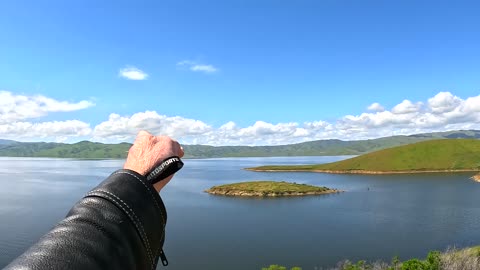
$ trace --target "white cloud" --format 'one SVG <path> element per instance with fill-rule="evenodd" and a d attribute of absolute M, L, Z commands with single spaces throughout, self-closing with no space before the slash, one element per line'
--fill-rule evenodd
<path fill-rule="evenodd" d="M 215 128 L 201 121 L 179 117 L 170 117 L 149 111 L 128 116 L 111 115 L 109 120 L 98 125 L 93 132 L 97 140 L 132 140 L 140 129 L 146 129 L 156 134 L 164 134 L 172 136 L 184 143 L 191 143 L 217 145 L 269 145 L 284 144 L 323 139 L 337 139 L 352 140 L 374 138 L 396 135 L 406 135 L 418 133 L 450 130 L 457 129 L 480 129 L 480 96 L 471 97 L 464 100 L 447 92 L 440 92 L 426 102 L 414 102 L 407 100 L 402 101 L 391 109 L 387 110 L 377 103 L 371 105 L 372 112 L 367 112 L 356 115 L 347 115 L 333 122 L 319 121 L 300 123 L 270 123 L 263 121 L 258 121 L 247 127 L 241 127 L 231 121 Z"/>
<path fill-rule="evenodd" d="M 217 145 L 234 144 L 275 144 L 288 142 L 293 137 L 298 138 L 302 138 L 308 135 L 309 131 L 303 128 L 299 128 L 297 123 L 284 123 L 274 124 L 258 121 L 254 125 L 240 129 L 234 122 L 229 122 L 216 129 L 209 125 L 201 121 L 177 116 L 171 117 L 160 115 L 156 112 L 152 111 L 147 111 L 128 116 L 121 116 L 117 114 L 111 114 L 108 120 L 101 123 L 94 128 L 93 135 L 94 139 L 100 141 L 132 141 L 139 131 L 144 129 L 154 134 L 161 134 L 171 136 L 184 142 L 193 143 Z"/>
<path fill-rule="evenodd" d="M 372 110 L 356 115 L 346 115 L 335 121 L 325 121 L 321 120 L 309 122 L 270 123 L 263 121 L 257 121 L 251 125 L 242 127 L 231 121 L 218 127 L 214 127 L 200 120 L 175 116 L 162 115 L 154 111 L 147 111 L 124 116 L 112 112 L 108 119 L 91 128 L 90 124 L 77 120 L 60 121 L 33 123 L 25 121 L 25 119 L 40 117 L 50 112 L 67 111 L 85 108 L 94 105 L 86 101 L 72 103 L 56 100 L 42 96 L 22 96 L 3 91 L 0 94 L 0 138 L 20 139 L 27 138 L 43 138 L 47 140 L 63 141 L 86 137 L 96 141 L 109 142 L 132 141 L 139 130 L 147 130 L 155 134 L 170 135 L 182 143 L 191 144 L 230 145 L 276 145 L 323 139 L 333 139 L 354 140 L 396 135 L 406 135 L 418 133 L 462 129 L 480 129 L 480 95 L 463 99 L 448 92 L 441 92 L 424 102 L 405 100 L 390 109 L 383 108 L 377 102 L 367 108 Z"/>
<path fill-rule="evenodd" d="M 464 100 L 455 96 L 449 92 L 441 92 L 429 99 L 427 103 L 419 102 L 413 103 L 409 100 L 405 100 L 399 104 L 393 107 L 391 111 L 387 111 L 372 113 L 363 113 L 358 116 L 345 116 L 334 125 L 338 128 L 346 130 L 356 130 L 360 134 L 359 138 L 366 138 L 377 137 L 387 135 L 408 134 L 456 129 L 465 129 L 480 128 L 480 96 L 471 97 Z"/>
<path fill-rule="evenodd" d="M 148 78 L 148 74 L 141 70 L 135 67 L 131 66 L 128 66 L 119 70 L 119 76 L 129 80 L 145 80 Z"/>
<path fill-rule="evenodd" d="M 0 124 L 5 123 L 10 123 L 14 121 L 18 121 L 27 119 L 38 118 L 46 115 L 51 112 L 66 112 L 84 109 L 95 105 L 94 103 L 84 100 L 74 103 L 64 101 L 60 101 L 40 95 L 26 96 L 28 95 L 17 95 L 7 91 L 0 91 Z"/>
<path fill-rule="evenodd" d="M 418 112 L 421 108 L 423 104 L 424 103 L 419 102 L 415 103 L 415 104 L 408 100 L 404 100 L 399 104 L 395 106 L 392 110 L 392 113 L 399 114 L 406 114 Z"/>
<path fill-rule="evenodd" d="M 184 60 L 177 63 L 177 66 L 182 67 L 184 67 L 190 70 L 190 71 L 199 72 L 210 73 L 214 73 L 218 71 L 218 68 L 214 67 L 213 65 L 205 64 L 200 64 L 193 61 L 188 60 Z"/>
<path fill-rule="evenodd" d="M 219 131 L 215 130 L 211 132 L 206 137 L 201 139 L 206 144 L 226 144 L 235 145 L 239 144 L 254 145 L 282 144 L 293 138 L 300 138 L 308 135 L 306 130 L 302 128 L 299 128 L 297 123 L 283 123 L 273 124 L 262 121 L 257 121 L 251 126 L 243 128 L 238 127 L 235 123 L 230 122 L 220 127 Z"/>
<path fill-rule="evenodd" d="M 108 140 L 125 141 L 132 140 L 140 130 L 147 130 L 155 134 L 161 134 L 171 136 L 177 138 L 182 137 L 189 138 L 189 137 L 203 134 L 212 130 L 210 126 L 198 120 L 190 119 L 177 116 L 173 117 L 168 117 L 164 115 L 160 115 L 153 111 L 142 112 L 137 113 L 129 117 L 121 116 L 117 114 L 110 114 L 109 119 L 106 121 L 101 123 L 94 128 L 93 135 L 95 139 L 103 141 Z"/>
<path fill-rule="evenodd" d="M 13 139 L 40 139 L 60 141 L 73 137 L 89 136 L 91 132 L 90 124 L 77 120 L 38 122 L 29 122 L 24 120 L 39 118 L 55 112 L 67 112 L 85 109 L 95 105 L 94 103 L 84 100 L 77 102 L 60 101 L 40 95 L 20 95 L 7 91 L 0 91 L 0 138 Z"/>
<path fill-rule="evenodd" d="M 2 124 L 0 124 L 0 138 L 11 139 L 22 139 L 27 138 L 42 139 L 46 139 L 58 141 L 64 141 L 70 137 L 76 137 L 87 136 L 91 134 L 91 129 L 89 124 L 78 120 L 69 120 L 65 121 L 56 121 L 35 123 L 27 122 L 17 122 Z"/>
<path fill-rule="evenodd" d="M 371 104 L 371 105 L 367 107 L 367 110 L 371 111 L 380 112 L 385 110 L 385 108 L 381 105 L 378 103 L 375 103 Z"/>
<path fill-rule="evenodd" d="M 458 105 L 462 103 L 462 100 L 456 96 L 455 96 L 448 92 L 440 92 L 435 96 L 429 99 L 428 100 L 428 105 L 433 113 L 443 113 L 451 111 L 455 109 Z"/>

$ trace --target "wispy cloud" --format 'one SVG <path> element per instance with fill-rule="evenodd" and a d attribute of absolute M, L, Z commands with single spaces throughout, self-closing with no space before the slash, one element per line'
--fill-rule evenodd
<path fill-rule="evenodd" d="M 192 61 L 188 60 L 184 60 L 177 63 L 177 66 L 180 67 L 186 68 L 191 71 L 196 72 L 210 73 L 214 73 L 218 71 L 219 69 L 212 65 L 208 64 L 202 64 Z"/>
<path fill-rule="evenodd" d="M 119 76 L 129 80 L 145 80 L 148 78 L 148 74 L 141 70 L 135 67 L 131 66 L 128 66 L 119 70 Z"/>
<path fill-rule="evenodd" d="M 211 65 L 195 65 L 190 67 L 190 70 L 195 71 L 197 71 L 209 73 L 213 73 L 217 71 L 217 70 L 218 69 Z"/>

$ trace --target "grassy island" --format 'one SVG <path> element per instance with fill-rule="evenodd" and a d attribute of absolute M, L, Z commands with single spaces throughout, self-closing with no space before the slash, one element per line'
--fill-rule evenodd
<path fill-rule="evenodd" d="M 324 187 L 320 187 L 303 184 L 271 181 L 254 181 L 250 182 L 244 182 L 215 186 L 205 191 L 205 192 L 216 195 L 237 196 L 267 196 L 271 197 L 290 196 L 318 195 L 336 193 L 341 192 L 341 191 Z"/>
<path fill-rule="evenodd" d="M 264 166 L 252 168 L 247 168 L 247 170 L 258 171 L 308 171 L 330 173 L 374 174 L 416 173 L 435 172 L 475 172 L 480 171 L 480 140 L 470 139 L 444 139 L 421 142 L 382 150 L 359 156 L 349 159 L 332 163 L 313 165 L 285 166 Z"/>

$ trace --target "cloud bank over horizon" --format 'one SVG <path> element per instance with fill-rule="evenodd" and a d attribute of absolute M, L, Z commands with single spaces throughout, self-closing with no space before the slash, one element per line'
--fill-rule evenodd
<path fill-rule="evenodd" d="M 86 139 L 102 142 L 116 143 L 125 141 L 132 142 L 138 131 L 144 129 L 153 133 L 171 136 L 185 144 L 230 145 L 277 145 L 324 139 L 338 139 L 349 140 L 368 139 L 389 136 L 463 129 L 480 129 L 480 95 L 463 99 L 449 92 L 441 92 L 425 101 L 411 101 L 406 99 L 389 109 L 376 102 L 366 107 L 368 111 L 357 115 L 346 115 L 333 122 L 320 120 L 311 122 L 270 123 L 258 120 L 252 125 L 242 128 L 232 121 L 216 127 L 197 119 L 163 115 L 151 110 L 140 112 L 127 116 L 111 113 L 107 119 L 94 126 L 89 123 L 76 119 L 61 121 L 32 121 L 56 112 L 68 112 L 87 109 L 95 104 L 86 100 L 75 102 L 60 101 L 40 95 L 34 96 L 19 95 L 6 91 L 0 91 L 0 138 L 18 140 L 75 141 Z"/>

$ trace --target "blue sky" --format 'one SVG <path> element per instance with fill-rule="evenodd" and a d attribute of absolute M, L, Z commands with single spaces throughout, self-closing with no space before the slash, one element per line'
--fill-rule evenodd
<path fill-rule="evenodd" d="M 73 142 L 84 139 L 110 142 L 131 141 L 137 131 L 144 128 L 156 133 L 171 135 L 186 143 L 231 144 L 276 144 L 327 138 L 357 139 L 459 128 L 477 128 L 480 117 L 476 109 L 480 86 L 480 3 L 476 1 L 345 1 L 335 0 L 313 1 L 178 1 L 29 1 L 0 1 L 0 90 L 4 92 L 0 112 L 0 137 L 30 141 L 45 140 Z M 437 110 L 435 104 L 452 104 L 445 110 Z M 121 72 L 129 69 L 132 80 L 121 76 Z M 412 110 L 394 110 L 399 104 Z M 380 103 L 379 107 L 367 109 L 372 103 Z M 46 103 L 39 96 L 51 100 Z"/>

